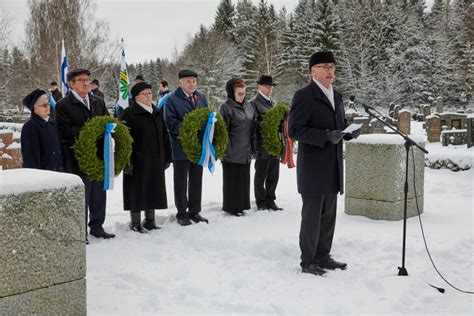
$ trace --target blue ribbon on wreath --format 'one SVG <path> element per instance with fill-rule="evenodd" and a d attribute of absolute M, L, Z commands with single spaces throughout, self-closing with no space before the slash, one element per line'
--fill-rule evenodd
<path fill-rule="evenodd" d="M 111 134 L 115 132 L 116 123 L 107 123 L 104 136 L 104 183 L 103 190 L 109 190 L 113 189 L 114 185 L 115 169 L 115 159 L 114 155 L 115 149 L 114 151 L 115 144 L 114 140 Z"/>
<path fill-rule="evenodd" d="M 216 154 L 215 150 L 212 144 L 214 132 L 215 122 L 217 121 L 216 116 L 217 112 L 211 112 L 208 117 L 207 123 L 202 141 L 202 151 L 201 156 L 198 162 L 198 164 L 204 167 L 208 167 L 209 171 L 213 174 L 215 167 L 216 157 L 215 159 Z"/>

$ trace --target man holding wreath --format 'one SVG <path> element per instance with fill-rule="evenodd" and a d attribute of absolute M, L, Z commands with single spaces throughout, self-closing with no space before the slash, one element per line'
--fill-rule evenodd
<path fill-rule="evenodd" d="M 197 80 L 198 74 L 194 71 L 185 69 L 180 71 L 178 75 L 179 79 L 179 87 L 168 98 L 164 106 L 165 120 L 171 138 L 174 180 L 174 194 L 177 211 L 176 217 L 179 224 L 183 226 L 191 225 L 192 221 L 196 223 L 200 222 L 204 222 L 208 223 L 208 220 L 199 214 L 201 210 L 202 182 L 203 167 L 190 161 L 184 152 L 181 142 L 178 137 L 180 127 L 186 114 L 198 108 L 203 108 L 208 106 L 206 98 L 202 94 L 197 91 Z"/>
<path fill-rule="evenodd" d="M 88 212 L 90 213 L 89 226 L 91 235 L 97 238 L 102 238 L 107 239 L 115 237 L 116 235 L 105 232 L 102 226 L 105 220 L 106 206 L 106 191 L 103 190 L 103 181 L 94 181 L 88 178 L 80 169 L 72 147 L 77 139 L 82 128 L 87 121 L 96 116 L 109 116 L 104 100 L 90 93 L 90 70 L 79 68 L 68 72 L 67 77 L 68 84 L 71 89 L 69 93 L 56 104 L 56 118 L 61 142 L 63 146 L 64 160 L 66 171 L 80 176 L 85 186 L 85 209 L 86 227 L 88 219 Z"/>

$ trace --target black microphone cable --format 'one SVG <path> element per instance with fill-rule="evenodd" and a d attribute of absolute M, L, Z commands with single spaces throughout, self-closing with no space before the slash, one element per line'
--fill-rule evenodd
<path fill-rule="evenodd" d="M 463 293 L 470 294 L 474 294 L 474 291 L 470 291 L 461 289 L 457 287 L 452 284 L 440 273 L 433 260 L 427 245 L 420 213 L 419 208 L 417 197 L 416 188 L 416 182 L 415 177 L 416 179 L 415 165 L 414 150 L 412 146 L 411 148 L 413 168 L 413 182 L 415 198 L 417 212 L 423 239 L 426 251 L 433 266 L 438 275 L 451 287 L 456 290 Z M 444 288 L 437 287 L 429 283 L 428 284 L 428 285 L 436 289 L 441 293 L 442 293 L 446 292 Z"/>

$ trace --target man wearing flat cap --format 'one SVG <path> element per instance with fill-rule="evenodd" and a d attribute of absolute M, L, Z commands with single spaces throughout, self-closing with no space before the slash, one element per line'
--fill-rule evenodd
<path fill-rule="evenodd" d="M 54 122 L 49 117 L 51 111 L 48 96 L 44 90 L 36 89 L 23 99 L 23 103 L 31 112 L 31 117 L 24 125 L 22 129 L 21 136 L 22 167 L 55 171 L 64 172 L 61 148 L 57 128 Z"/>
<path fill-rule="evenodd" d="M 130 106 L 124 110 L 122 119 L 128 127 L 133 140 L 130 162 L 131 168 L 127 168 L 123 178 L 123 198 L 124 210 L 130 211 L 130 230 L 141 233 L 161 228 L 155 222 L 155 209 L 164 209 L 168 208 L 165 177 L 165 169 L 171 164 L 171 146 L 162 111 L 158 110 L 152 103 L 152 86 L 144 81 L 134 85 L 131 90 L 132 101 Z M 144 210 L 145 219 L 141 223 L 141 214 Z"/>
<path fill-rule="evenodd" d="M 201 208 L 202 186 L 202 179 L 203 167 L 190 161 L 183 151 L 182 145 L 178 137 L 180 127 L 186 114 L 198 108 L 203 108 L 208 106 L 206 98 L 202 94 L 197 91 L 197 80 L 198 74 L 191 70 L 186 69 L 180 71 L 178 75 L 179 79 L 179 87 L 167 98 L 166 102 L 163 106 L 165 114 L 166 124 L 171 137 L 174 179 L 174 190 L 175 204 L 177 208 L 177 220 L 180 225 L 185 226 L 191 225 L 192 223 L 207 222 L 209 221 L 200 215 Z"/>
<path fill-rule="evenodd" d="M 84 124 L 93 117 L 109 115 L 104 102 L 101 98 L 95 96 L 90 93 L 90 70 L 79 68 L 70 71 L 67 75 L 68 84 L 71 89 L 69 93 L 56 104 L 56 118 L 64 153 L 64 161 L 67 172 L 80 176 L 84 183 L 85 187 L 85 199 L 86 225 L 87 223 L 88 213 L 90 216 L 88 224 L 90 229 L 90 233 L 93 237 L 108 239 L 116 236 L 104 231 L 103 226 L 105 220 L 106 204 L 106 191 L 103 190 L 103 181 L 94 181 L 88 178 L 80 169 L 72 148 Z"/>
<path fill-rule="evenodd" d="M 276 196 L 275 191 L 278 183 L 279 175 L 279 158 L 271 155 L 264 149 L 262 144 L 261 125 L 263 118 L 267 111 L 273 107 L 275 101 L 271 100 L 273 88 L 277 84 L 273 81 L 273 77 L 268 75 L 262 75 L 257 82 L 257 94 L 250 102 L 255 111 L 257 119 L 257 133 L 255 150 L 256 152 L 255 171 L 254 182 L 254 193 L 258 210 L 265 210 L 276 211 L 282 209 L 275 202 Z"/>
<path fill-rule="evenodd" d="M 335 75 L 335 57 L 331 51 L 321 51 L 310 56 L 309 67 L 312 79 L 307 86 L 297 91 L 292 100 L 291 110 L 289 116 L 289 136 L 298 141 L 297 174 L 298 191 L 302 197 L 303 205 L 299 241 L 301 252 L 301 264 L 302 272 L 317 275 L 324 275 L 327 270 L 346 269 L 347 264 L 333 259 L 330 254 L 335 227 L 337 204 L 337 193 L 343 193 L 343 172 L 342 139 L 349 140 L 358 136 L 358 131 L 348 135 L 342 132 L 347 126 L 343 104 L 342 97 L 332 86 Z"/>

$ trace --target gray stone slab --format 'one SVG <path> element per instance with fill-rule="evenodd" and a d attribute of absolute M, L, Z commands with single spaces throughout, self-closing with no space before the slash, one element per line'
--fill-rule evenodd
<path fill-rule="evenodd" d="M 406 153 L 404 146 L 404 140 L 398 135 L 389 134 L 381 135 L 362 135 L 357 140 L 346 143 L 345 157 L 346 161 L 345 203 L 345 213 L 350 214 L 364 215 L 370 218 L 391 220 L 399 218 L 400 204 L 403 211 Z M 424 178 L 424 155 L 419 149 L 414 148 L 416 173 L 415 180 L 420 212 L 423 212 Z M 414 199 L 415 193 L 413 182 L 413 168 L 412 157 L 410 152 L 409 163 L 409 173 L 408 182 L 409 186 L 408 199 Z M 411 216 L 416 215 L 416 213 L 410 212 Z M 377 217 L 376 212 L 381 212 Z"/>
<path fill-rule="evenodd" d="M 47 316 L 58 315 L 72 315 L 79 316 L 87 314 L 86 301 L 86 282 L 84 278 L 76 281 L 55 285 L 40 289 L 6 297 L 0 299 L 0 315 L 10 316 L 11 315 L 43 315 Z"/>
<path fill-rule="evenodd" d="M 351 215 L 359 215 L 378 220 L 400 220 L 404 218 L 403 212 L 404 202 L 403 200 L 391 202 L 376 200 L 368 200 L 346 197 L 345 202 L 345 213 Z M 407 217 L 417 216 L 418 214 L 416 207 L 416 200 L 413 198 L 407 200 Z M 417 193 L 418 205 L 421 214 L 423 212 L 423 195 L 418 195 Z"/>
<path fill-rule="evenodd" d="M 22 188 L 13 189 L 3 188 L 0 192 L 0 298 L 84 278 L 86 273 L 85 225 L 84 202 L 84 188 L 79 178 L 71 175 L 47 172 L 39 177 L 31 171 L 31 179 L 22 178 L 21 169 L 19 169 L 17 178 L 24 182 Z M 25 191 L 25 187 L 34 188 L 34 182 L 39 182 L 38 188 L 42 187 L 41 182 L 46 183 L 50 181 L 47 189 Z M 5 181 L 5 185 L 18 186 L 11 177 L 9 181 Z M 12 175 L 4 171 L 5 179 Z M 74 177 L 72 183 L 68 177 Z M 55 188 L 53 183 L 58 183 Z"/>

